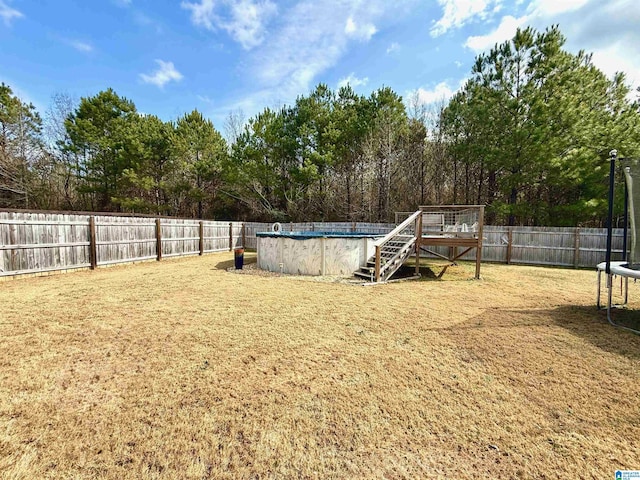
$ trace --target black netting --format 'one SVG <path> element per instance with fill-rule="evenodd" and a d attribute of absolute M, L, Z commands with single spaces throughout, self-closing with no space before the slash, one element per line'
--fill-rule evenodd
<path fill-rule="evenodd" d="M 631 241 L 630 250 L 629 261 L 631 268 L 637 269 L 640 268 L 640 243 L 638 240 L 638 230 L 640 227 L 640 185 L 634 185 L 635 180 L 640 180 L 640 162 L 636 160 L 628 161 L 628 163 L 624 170 L 628 198 Z"/>

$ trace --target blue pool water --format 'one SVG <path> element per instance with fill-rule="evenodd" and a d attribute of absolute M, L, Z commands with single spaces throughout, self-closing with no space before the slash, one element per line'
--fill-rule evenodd
<path fill-rule="evenodd" d="M 295 231 L 291 232 L 258 232 L 255 234 L 259 237 L 282 238 L 289 238 L 301 240 L 317 238 L 377 238 L 382 237 L 386 234 L 367 233 L 363 232 L 332 232 L 312 231 L 300 232 Z"/>

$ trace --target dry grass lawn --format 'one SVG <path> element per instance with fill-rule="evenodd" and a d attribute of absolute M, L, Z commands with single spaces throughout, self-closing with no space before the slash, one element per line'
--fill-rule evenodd
<path fill-rule="evenodd" d="M 261 276 L 225 271 L 232 263 L 229 253 L 208 256 L 0 282 L 0 479 L 63 478 L 67 479 L 346 478 L 564 478 L 612 478 L 616 469 L 640 469 L 640 337 L 608 326 L 603 313 L 595 310 L 595 272 L 483 264 L 483 281 L 472 281 L 472 265 L 455 266 L 443 279 L 365 287 L 276 276 Z M 640 285 L 631 285 L 631 296 L 640 310 Z"/>

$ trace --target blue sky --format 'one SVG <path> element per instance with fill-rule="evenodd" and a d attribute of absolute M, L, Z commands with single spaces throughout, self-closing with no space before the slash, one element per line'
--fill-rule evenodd
<path fill-rule="evenodd" d="M 220 131 L 229 112 L 241 110 L 246 119 L 265 108 L 293 102 L 298 94 L 306 94 L 320 81 L 334 88 L 348 81 L 356 91 L 366 95 L 384 84 L 407 98 L 413 95 L 426 104 L 448 98 L 465 79 L 477 54 L 512 36 L 518 26 L 532 25 L 540 30 L 556 22 L 567 37 L 567 48 L 574 52 L 582 49 L 594 53 L 594 62 L 609 75 L 619 70 L 626 72 L 630 83 L 640 85 L 640 10 L 633 0 L 307 0 L 155 0 L 111 0 L 71 1 L 0 0 L 0 80 L 10 85 L 23 100 L 32 101 L 42 113 L 49 105 L 53 94 L 63 92 L 76 97 L 91 96 L 108 87 L 134 101 L 139 110 L 169 120 L 197 108 L 212 119 Z"/>

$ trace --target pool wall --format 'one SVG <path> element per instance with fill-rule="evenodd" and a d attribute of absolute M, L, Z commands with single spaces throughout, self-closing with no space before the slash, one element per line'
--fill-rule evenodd
<path fill-rule="evenodd" d="M 264 270 L 299 275 L 350 275 L 366 263 L 367 259 L 375 253 L 374 241 L 382 236 L 362 234 L 339 236 L 329 233 L 324 236 L 320 234 L 289 234 L 257 233 L 258 267 Z"/>

